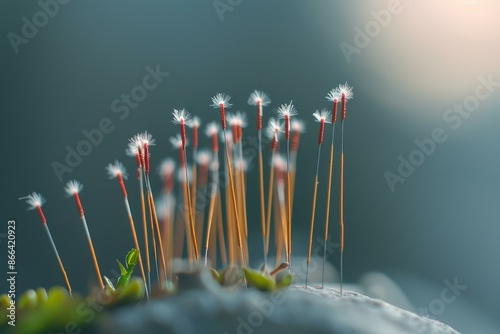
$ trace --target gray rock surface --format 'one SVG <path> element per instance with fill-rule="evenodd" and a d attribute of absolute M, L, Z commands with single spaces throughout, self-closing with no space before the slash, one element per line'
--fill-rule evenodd
<path fill-rule="evenodd" d="M 265 293 L 254 290 L 230 290 L 222 288 L 205 272 L 197 278 L 191 278 L 189 284 L 184 285 L 176 296 L 155 300 L 148 304 L 140 306 L 132 306 L 117 310 L 101 321 L 92 333 L 113 333 L 120 334 L 143 333 L 159 334 L 180 333 L 245 333 L 295 333 L 299 334 L 330 333 L 369 333 L 404 334 L 408 333 L 453 334 L 458 332 L 440 322 L 425 318 L 391 305 L 385 302 L 367 297 L 359 293 L 346 291 L 341 298 L 338 290 L 331 288 L 320 289 L 311 287 L 307 289 L 297 286 L 271 293 Z"/>

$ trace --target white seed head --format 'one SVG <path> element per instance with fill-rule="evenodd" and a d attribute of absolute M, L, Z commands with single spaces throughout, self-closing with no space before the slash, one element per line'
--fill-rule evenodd
<path fill-rule="evenodd" d="M 131 155 L 133 154 L 133 155 L 137 154 L 139 148 L 143 149 L 141 148 L 145 145 L 150 146 L 155 145 L 155 139 L 153 139 L 152 135 L 146 131 L 144 133 L 140 133 L 135 135 L 131 138 L 129 140 L 128 150 Z"/>
<path fill-rule="evenodd" d="M 34 192 L 24 197 L 19 198 L 19 200 L 21 200 L 25 199 L 27 204 L 28 204 L 28 210 L 33 210 L 37 208 L 43 206 L 43 205 L 46 201 L 44 197 L 39 193 Z"/>
<path fill-rule="evenodd" d="M 232 113 L 226 113 L 226 119 L 227 123 L 231 126 L 236 126 L 237 124 L 237 122 L 236 115 Z"/>
<path fill-rule="evenodd" d="M 196 116 L 193 116 L 191 120 L 190 125 L 193 128 L 199 128 L 199 127 L 201 123 L 200 118 Z"/>
<path fill-rule="evenodd" d="M 353 96 L 353 88 L 349 86 L 347 82 L 345 84 L 341 85 L 339 85 L 338 90 L 341 98 L 343 94 L 344 95 L 346 100 L 348 100 L 352 98 Z"/>
<path fill-rule="evenodd" d="M 332 102 L 339 101 L 341 96 L 340 91 L 339 93 L 339 88 L 334 88 L 327 94 L 326 99 Z"/>
<path fill-rule="evenodd" d="M 139 140 L 142 146 L 146 144 L 148 146 L 156 145 L 155 144 L 155 139 L 153 139 L 152 135 L 146 131 L 143 133 L 138 134 L 139 138 Z"/>
<path fill-rule="evenodd" d="M 248 127 L 247 126 L 247 120 L 245 112 L 237 111 L 235 115 L 235 116 L 237 119 L 237 125 L 242 128 Z"/>
<path fill-rule="evenodd" d="M 289 104 L 282 104 L 277 110 L 278 116 L 281 118 L 290 118 L 293 116 L 297 115 L 297 111 L 291 101 Z"/>
<path fill-rule="evenodd" d="M 164 219 L 173 214 L 173 210 L 175 209 L 176 199 L 174 198 L 176 197 L 171 194 L 163 194 L 158 197 L 155 204 L 156 208 L 157 214 L 161 219 Z"/>
<path fill-rule="evenodd" d="M 219 108 L 221 104 L 222 105 L 226 108 L 230 108 L 232 105 L 230 102 L 229 104 L 230 96 L 224 93 L 219 93 L 212 97 L 212 102 L 211 106 L 215 108 Z"/>
<path fill-rule="evenodd" d="M 208 123 L 205 129 L 205 134 L 210 137 L 218 133 L 219 128 L 216 122 L 212 122 Z"/>
<path fill-rule="evenodd" d="M 105 168 L 110 179 L 118 177 L 118 175 L 121 175 L 125 180 L 128 177 L 126 169 L 123 164 L 120 161 L 116 160 L 114 161 L 116 162 L 108 164 Z"/>
<path fill-rule="evenodd" d="M 250 96 L 248 100 L 248 104 L 251 105 L 255 106 L 260 102 L 261 107 L 262 106 L 267 106 L 269 105 L 271 101 L 268 95 L 265 93 L 261 91 L 255 90 L 250 95 Z"/>
<path fill-rule="evenodd" d="M 286 167 L 286 159 L 281 155 L 279 154 L 275 156 L 273 163 L 274 163 L 274 167 L 281 171 L 285 171 Z"/>
<path fill-rule="evenodd" d="M 211 159 L 211 153 L 207 150 L 202 150 L 198 152 L 197 155 L 196 159 L 198 164 L 201 165 L 205 166 L 209 164 Z"/>
<path fill-rule="evenodd" d="M 79 193 L 82 190 L 83 186 L 79 182 L 75 180 L 71 180 L 66 184 L 65 191 L 69 197 Z"/>
<path fill-rule="evenodd" d="M 303 121 L 299 119 L 293 119 L 291 123 L 291 127 L 292 131 L 300 133 L 304 133 L 305 131 L 305 125 Z"/>
<path fill-rule="evenodd" d="M 135 135 L 129 139 L 128 147 L 127 148 L 128 154 L 135 156 L 138 152 L 138 148 L 141 147 L 142 147 L 141 138 L 139 134 L 137 134 Z"/>
<path fill-rule="evenodd" d="M 278 135 L 280 133 L 284 132 L 283 127 L 284 124 L 279 122 L 279 121 L 271 117 L 268 122 L 268 124 L 266 128 L 266 133 L 269 139 L 270 138 L 271 139 Z"/>
<path fill-rule="evenodd" d="M 173 124 L 181 124 L 181 122 L 185 124 L 186 126 L 190 126 L 191 123 L 190 122 L 192 117 L 190 113 L 186 110 L 184 108 L 179 110 L 175 109 L 172 113 L 173 117 L 172 123 L 173 121 Z"/>
<path fill-rule="evenodd" d="M 317 122 L 321 122 L 322 121 L 325 123 L 331 123 L 331 112 L 325 109 L 320 110 L 322 111 L 316 110 L 313 114 L 314 117 Z"/>
<path fill-rule="evenodd" d="M 136 144 L 130 142 L 125 150 L 126 155 L 128 156 L 135 157 L 138 153 L 138 148 Z"/>
<path fill-rule="evenodd" d="M 160 166 L 159 172 L 160 176 L 165 177 L 169 176 L 173 174 L 175 170 L 175 164 L 174 160 L 170 158 L 167 158 L 163 160 Z"/>
<path fill-rule="evenodd" d="M 183 145 L 182 138 L 180 134 L 175 135 L 177 136 L 173 136 L 169 138 L 170 142 L 172 145 L 174 149 L 181 149 Z M 186 144 L 187 146 L 187 141 Z"/>
<path fill-rule="evenodd" d="M 186 170 L 183 168 L 178 169 L 177 178 L 179 181 L 180 182 L 186 182 Z M 191 183 L 192 177 L 192 170 L 191 166 L 187 165 L 186 166 L 188 175 L 188 179 L 189 183 Z"/>
<path fill-rule="evenodd" d="M 232 126 L 238 126 L 244 128 L 247 126 L 246 114 L 240 111 L 236 111 L 235 113 L 229 113 L 226 115 L 226 119 L 228 123 Z"/>

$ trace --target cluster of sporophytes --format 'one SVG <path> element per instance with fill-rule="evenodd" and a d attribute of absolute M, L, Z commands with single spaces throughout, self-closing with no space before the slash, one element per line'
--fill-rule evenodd
<path fill-rule="evenodd" d="M 226 109 L 232 106 L 228 94 L 218 94 L 212 98 L 212 106 L 220 112 L 220 124 L 213 122 L 207 124 L 205 132 L 210 144 L 208 150 L 198 150 L 198 131 L 202 122 L 184 109 L 173 109 L 173 123 L 179 126 L 179 134 L 169 139 L 179 154 L 177 164 L 171 159 L 164 160 L 160 166 L 161 194 L 155 201 L 150 180 L 151 147 L 156 143 L 149 132 L 140 133 L 131 138 L 127 146 L 127 154 L 135 158 L 138 187 L 137 195 L 141 210 L 140 217 L 143 240 L 139 241 L 126 187 L 127 172 L 123 164 L 117 160 L 105 169 L 110 177 L 117 180 L 126 210 L 134 247 L 127 255 L 124 264 L 118 262 L 120 274 L 115 282 L 101 274 L 80 196 L 83 186 L 75 179 L 67 183 L 65 190 L 68 196 L 73 198 L 86 235 L 98 285 L 87 298 L 72 293 L 70 282 L 47 224 L 47 220 L 42 210 L 45 200 L 41 194 L 35 192 L 23 198 L 31 209 L 36 210 L 53 248 L 67 288 L 28 290 L 16 300 L 10 300 L 6 294 L 1 297 L 2 311 L 15 302 L 18 322 L 15 333 L 35 333 L 60 328 L 70 323 L 80 328 L 87 323 L 88 315 L 85 311 L 89 298 L 99 299 L 99 308 L 108 309 L 174 294 L 179 283 L 179 272 L 196 272 L 210 270 L 214 279 L 223 286 L 234 286 L 270 291 L 289 286 L 293 276 L 290 265 L 292 249 L 292 217 L 299 139 L 304 130 L 303 122 L 296 118 L 298 113 L 291 101 L 277 108 L 278 119 L 269 117 L 266 132 L 268 140 L 263 140 L 263 108 L 271 103 L 267 94 L 254 90 L 247 103 L 256 107 L 257 150 L 258 168 L 259 201 L 247 201 L 246 189 L 249 162 L 244 153 L 243 129 L 248 125 L 243 112 L 226 113 Z M 325 251 L 328 233 L 331 188 L 333 171 L 334 130 L 337 117 L 337 103 L 341 103 L 341 119 L 339 213 L 340 254 L 342 259 L 344 239 L 343 210 L 343 171 L 344 165 L 343 134 L 347 100 L 352 98 L 352 88 L 346 84 L 332 89 L 326 98 L 333 103 L 331 112 L 325 109 L 315 111 L 312 116 L 319 123 L 317 171 L 314 180 L 307 260 L 308 270 L 311 253 L 311 245 L 315 218 L 320 153 L 326 124 L 332 124 L 328 185 L 326 197 L 324 233 Z M 248 228 L 260 228 L 264 263 L 260 270 L 249 269 Z M 260 213 L 260 224 L 250 225 L 247 219 L 247 204 Z M 269 144 L 269 179 L 264 183 L 263 146 Z M 274 240 L 274 269 L 270 268 L 268 258 L 271 234 Z M 189 167 L 187 129 L 191 129 L 192 162 Z M 285 138 L 284 155 L 280 155 L 280 137 L 283 133 Z M 132 277 L 133 269 L 137 264 L 140 270 L 140 278 Z M 224 151 L 219 158 L 219 138 L 221 134 Z M 175 260 L 184 259 L 184 265 L 176 267 Z M 0 326 L 7 326 L 6 317 L 1 317 Z M 151 282 L 152 273 L 156 275 L 156 285 Z M 173 194 L 177 188 L 179 196 Z"/>

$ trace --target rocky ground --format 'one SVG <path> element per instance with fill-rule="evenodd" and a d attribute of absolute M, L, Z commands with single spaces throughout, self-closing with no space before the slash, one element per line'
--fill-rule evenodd
<path fill-rule="evenodd" d="M 230 289 L 222 288 L 211 278 L 209 273 L 205 272 L 200 276 L 190 279 L 188 283 L 183 285 L 176 296 L 153 301 L 147 305 L 127 307 L 115 311 L 101 320 L 88 332 L 105 334 L 114 333 L 119 334 L 146 333 L 150 334 L 187 333 L 247 334 L 256 333 L 288 333 L 305 334 L 336 333 L 340 334 L 371 333 L 397 334 L 416 333 L 439 334 L 454 334 L 458 332 L 445 324 L 420 316 L 377 299 L 370 298 L 357 292 L 344 291 L 342 298 L 337 289 L 296 286 L 271 293 L 252 290 Z"/>

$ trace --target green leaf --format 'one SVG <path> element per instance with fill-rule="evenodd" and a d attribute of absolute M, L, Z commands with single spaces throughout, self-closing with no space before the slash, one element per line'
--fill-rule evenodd
<path fill-rule="evenodd" d="M 262 291 L 271 291 L 275 289 L 275 284 L 273 280 L 267 277 L 263 276 L 262 276 L 260 272 L 249 269 L 244 268 L 245 277 L 248 285 L 256 288 Z"/>
<path fill-rule="evenodd" d="M 17 305 L 20 310 L 34 308 L 37 306 L 37 295 L 34 289 L 29 289 L 23 293 L 20 297 L 18 301 Z"/>
<path fill-rule="evenodd" d="M 219 282 L 220 278 L 221 280 L 221 275 L 218 273 L 216 269 L 212 268 L 210 268 L 210 271 L 212 276 L 215 280 Z"/>
<path fill-rule="evenodd" d="M 130 270 L 130 267 L 134 267 L 138 260 L 138 251 L 135 249 L 131 249 L 128 253 L 126 257 L 126 259 L 127 269 Z"/>
<path fill-rule="evenodd" d="M 292 281 L 292 276 L 290 274 L 286 274 L 276 286 L 279 290 L 279 288 L 289 287 L 291 285 Z"/>
<path fill-rule="evenodd" d="M 127 268 L 124 267 L 121 263 L 121 262 L 117 260 L 118 264 L 119 264 L 121 276 L 117 279 L 116 289 L 129 285 L 128 284 L 131 276 L 138 259 L 138 253 L 136 249 L 133 249 L 127 253 L 126 260 Z"/>
<path fill-rule="evenodd" d="M 10 307 L 10 301 L 11 301 L 7 294 L 2 294 L 0 297 L 0 326 L 1 326 L 5 324 L 10 320 L 7 316 L 10 311 L 9 312 L 8 307 Z"/>
<path fill-rule="evenodd" d="M 125 303 L 139 300 L 144 298 L 145 292 L 144 282 L 138 278 L 132 278 L 128 284 L 117 290 L 119 303 Z"/>
<path fill-rule="evenodd" d="M 119 260 L 116 260 L 119 266 L 120 270 L 120 274 L 123 275 L 127 274 L 128 272 L 128 270 L 123 266 Z"/>

